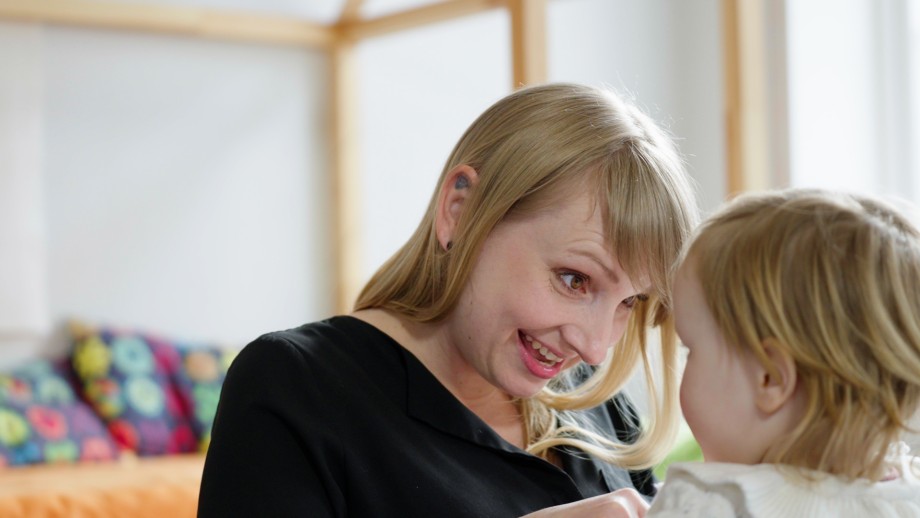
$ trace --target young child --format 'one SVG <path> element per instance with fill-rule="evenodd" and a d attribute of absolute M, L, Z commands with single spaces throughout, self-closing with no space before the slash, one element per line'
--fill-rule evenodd
<path fill-rule="evenodd" d="M 662 488 L 646 516 L 865 517 L 920 517 L 920 463 L 900 440 L 920 406 L 920 232 L 895 210 L 871 198 L 812 190 L 787 190 L 739 197 L 702 225 L 679 267 L 674 288 L 675 319 L 679 336 L 689 352 L 681 386 L 681 407 L 707 462 L 672 465 Z"/>

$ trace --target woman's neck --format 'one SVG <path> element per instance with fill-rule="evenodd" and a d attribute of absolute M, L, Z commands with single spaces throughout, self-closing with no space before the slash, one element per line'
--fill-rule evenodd
<path fill-rule="evenodd" d="M 511 397 L 487 381 L 465 360 L 456 348 L 445 339 L 441 326 L 436 323 L 418 323 L 388 310 L 378 309 L 356 311 L 352 316 L 369 323 L 388 335 L 416 357 L 435 377 L 438 381 L 471 411 L 492 428 L 497 434 L 510 443 L 523 449 L 526 445 L 523 420 L 518 405 Z"/>

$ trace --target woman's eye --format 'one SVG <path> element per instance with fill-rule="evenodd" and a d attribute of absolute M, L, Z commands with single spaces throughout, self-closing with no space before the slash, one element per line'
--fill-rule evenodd
<path fill-rule="evenodd" d="M 560 277 L 567 288 L 574 291 L 582 291 L 587 283 L 587 278 L 583 275 L 571 272 L 565 272 L 559 275 Z"/>
<path fill-rule="evenodd" d="M 647 301 L 649 296 L 642 294 L 638 294 L 628 297 L 623 300 L 622 304 L 628 309 L 632 309 L 637 303 Z"/>

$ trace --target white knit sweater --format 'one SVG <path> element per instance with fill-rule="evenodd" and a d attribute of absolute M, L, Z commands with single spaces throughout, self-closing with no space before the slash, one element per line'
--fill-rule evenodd
<path fill-rule="evenodd" d="M 906 445 L 901 444 L 891 462 L 900 475 L 896 479 L 874 483 L 864 480 L 848 482 L 833 476 L 812 472 L 808 473 L 816 480 L 810 481 L 803 477 L 789 476 L 789 466 L 782 469 L 773 464 L 747 465 L 712 463 L 681 463 L 672 465 L 667 472 L 666 481 L 646 516 L 652 518 L 692 517 L 731 518 L 739 517 L 768 518 L 825 517 L 920 518 L 920 459 L 910 455 Z"/>

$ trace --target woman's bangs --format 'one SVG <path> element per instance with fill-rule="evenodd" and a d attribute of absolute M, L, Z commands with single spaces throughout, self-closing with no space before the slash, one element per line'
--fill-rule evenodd
<path fill-rule="evenodd" d="M 656 181 L 657 173 L 636 157 L 622 157 L 629 150 L 615 154 L 600 175 L 599 198 L 600 207 L 605 213 L 605 230 L 620 265 L 634 282 L 648 282 L 653 295 L 662 301 L 669 301 L 670 281 L 672 263 L 677 257 L 683 243 L 682 221 L 684 217 L 670 201 L 674 196 L 662 182 Z"/>

